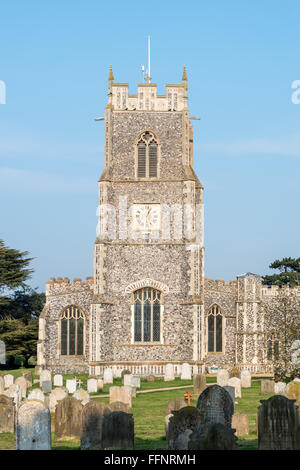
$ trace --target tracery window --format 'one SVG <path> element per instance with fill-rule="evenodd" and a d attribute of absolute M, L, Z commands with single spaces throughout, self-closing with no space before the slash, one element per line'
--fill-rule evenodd
<path fill-rule="evenodd" d="M 157 168 L 158 164 L 158 144 L 153 134 L 147 131 L 143 133 L 137 145 L 137 154 L 138 152 L 137 161 L 137 176 L 140 178 L 148 178 L 157 177 L 158 172 Z"/>
<path fill-rule="evenodd" d="M 221 310 L 218 305 L 214 304 L 210 309 L 207 316 L 207 328 L 208 348 L 208 352 L 223 352 L 223 315 Z"/>
<path fill-rule="evenodd" d="M 62 313 L 60 319 L 61 347 L 61 355 L 71 355 L 79 356 L 84 354 L 84 314 L 78 307 L 74 306 L 68 306 Z"/>
<path fill-rule="evenodd" d="M 159 290 L 147 287 L 136 290 L 133 294 L 134 308 L 134 342 L 160 342 L 160 322 L 161 300 L 161 293 Z"/>
<path fill-rule="evenodd" d="M 279 358 L 279 341 L 274 334 L 270 334 L 267 340 L 267 359 L 271 361 L 274 360 L 278 360 Z"/>

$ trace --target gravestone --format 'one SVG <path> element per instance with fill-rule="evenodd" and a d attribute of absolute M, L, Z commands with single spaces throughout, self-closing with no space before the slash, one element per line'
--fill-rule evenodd
<path fill-rule="evenodd" d="M 173 364 L 169 364 L 171 363 L 167 364 L 165 368 L 165 372 L 164 381 L 173 381 L 175 377 L 174 376 L 174 368 Z"/>
<path fill-rule="evenodd" d="M 235 403 L 235 388 L 233 386 L 229 386 L 230 385 L 222 387 L 228 392 L 233 402 L 234 405 Z"/>
<path fill-rule="evenodd" d="M 240 379 L 236 377 L 231 377 L 228 381 L 228 386 L 233 386 L 235 389 L 235 398 L 240 398 L 242 397 L 241 388 L 241 379 Z"/>
<path fill-rule="evenodd" d="M 232 428 L 236 430 L 236 436 L 242 436 L 249 435 L 249 420 L 247 415 L 243 413 L 237 413 L 233 415 L 232 420 Z"/>
<path fill-rule="evenodd" d="M 149 382 L 154 382 L 155 380 L 155 376 L 153 375 L 147 375 L 146 377 L 146 381 Z"/>
<path fill-rule="evenodd" d="M 58 402 L 68 396 L 68 393 L 66 389 L 58 387 L 53 390 L 52 390 L 49 396 L 49 400 L 48 404 L 51 413 L 54 413 Z"/>
<path fill-rule="evenodd" d="M 274 381 L 265 379 L 262 379 L 261 382 L 261 393 L 264 394 L 274 394 L 275 392 Z"/>
<path fill-rule="evenodd" d="M 5 388 L 9 388 L 10 386 L 14 384 L 15 379 L 13 375 L 11 374 L 6 374 L 3 376 L 4 382 L 4 386 Z"/>
<path fill-rule="evenodd" d="M 74 379 L 67 379 L 66 382 L 66 387 L 68 391 L 69 394 L 74 394 L 77 388 L 77 382 L 76 378 L 72 378 Z"/>
<path fill-rule="evenodd" d="M 279 395 L 275 395 L 267 400 L 261 400 L 262 405 L 258 409 L 258 446 L 260 450 L 300 450 L 300 443 L 299 412 L 298 408 L 295 404 L 295 401 Z"/>
<path fill-rule="evenodd" d="M 46 393 L 50 393 L 52 389 L 52 382 L 50 381 L 43 381 L 42 384 L 42 390 L 46 395 Z"/>
<path fill-rule="evenodd" d="M 47 381 L 51 381 L 51 372 L 49 370 L 45 369 L 41 371 L 40 376 L 40 387 L 42 387 L 42 382 Z"/>
<path fill-rule="evenodd" d="M 102 403 L 94 401 L 91 401 L 84 406 L 82 411 L 81 434 L 80 441 L 81 439 L 81 450 L 102 450 L 102 432 L 103 418 L 104 414 L 112 412 L 111 411 L 108 406 Z"/>
<path fill-rule="evenodd" d="M 224 388 L 217 385 L 213 385 L 206 388 L 201 394 L 198 399 L 197 407 L 203 417 L 203 424 L 212 423 L 220 423 L 227 427 L 231 428 L 232 416 L 234 412 L 234 406 L 231 398 L 229 394 Z"/>
<path fill-rule="evenodd" d="M 62 387 L 63 385 L 63 376 L 60 374 L 55 374 L 53 380 L 53 382 L 54 386 L 58 387 Z"/>
<path fill-rule="evenodd" d="M 131 408 L 132 404 L 132 388 L 128 386 L 119 387 L 117 386 L 112 386 L 114 387 L 110 387 L 110 393 L 109 402 L 112 403 L 117 401 L 119 402 L 120 401 L 126 404 Z"/>
<path fill-rule="evenodd" d="M 133 449 L 134 445 L 134 424 L 133 415 L 120 411 L 115 411 L 104 415 L 103 414 L 102 436 L 102 448 L 105 450 L 126 450 Z"/>
<path fill-rule="evenodd" d="M 237 438 L 234 434 L 234 430 L 220 423 L 215 423 L 211 422 L 199 426 L 193 429 L 193 431 L 189 438 L 188 446 L 188 450 L 236 450 L 237 446 Z"/>
<path fill-rule="evenodd" d="M 131 381 L 131 386 L 135 388 L 140 388 L 141 386 L 141 381 L 140 377 L 136 376 L 132 376 Z"/>
<path fill-rule="evenodd" d="M 229 378 L 235 377 L 240 379 L 241 378 L 241 374 L 240 370 L 236 367 L 234 367 L 229 370 Z"/>
<path fill-rule="evenodd" d="M 192 377 L 191 372 L 191 367 L 188 363 L 184 363 L 182 366 L 181 371 L 181 380 L 191 380 Z"/>
<path fill-rule="evenodd" d="M 14 433 L 15 417 L 15 408 L 13 398 L 9 397 L 5 396 L 7 395 L 0 394 L 0 433 Z"/>
<path fill-rule="evenodd" d="M 168 403 L 165 410 L 165 416 L 171 414 L 173 410 L 174 411 L 177 411 L 181 409 L 182 408 L 187 407 L 187 403 L 186 402 L 183 398 L 177 397 L 172 399 L 168 402 Z"/>
<path fill-rule="evenodd" d="M 178 435 L 175 439 L 172 445 L 173 449 L 171 450 L 177 450 L 175 451 L 182 450 L 188 450 L 189 440 L 192 433 L 193 432 L 192 429 L 186 429 L 186 430 Z"/>
<path fill-rule="evenodd" d="M 299 408 L 300 411 L 300 381 L 297 381 L 300 379 L 294 379 L 294 380 L 290 382 L 287 386 L 287 395 L 289 399 L 291 399 L 296 400 L 296 404 Z"/>
<path fill-rule="evenodd" d="M 73 397 L 68 396 L 57 403 L 55 414 L 55 439 L 58 440 L 70 439 L 75 438 L 79 438 L 81 434 L 81 417 L 83 406 L 80 401 Z"/>
<path fill-rule="evenodd" d="M 194 392 L 195 395 L 197 395 L 201 394 L 204 389 L 206 388 L 206 376 L 203 374 L 197 374 L 193 376 Z"/>
<path fill-rule="evenodd" d="M 39 401 L 45 402 L 45 398 L 44 394 L 41 389 L 37 388 L 32 390 L 31 390 L 28 396 L 28 400 L 41 400 Z"/>
<path fill-rule="evenodd" d="M 19 385 L 13 384 L 5 391 L 5 395 L 12 398 L 14 402 L 16 410 L 17 411 L 19 407 L 22 400 L 22 394 L 21 389 Z"/>
<path fill-rule="evenodd" d="M 187 430 L 191 430 L 192 428 L 201 425 L 201 416 L 199 410 L 195 407 L 191 406 L 187 406 L 177 411 L 173 411 L 168 424 L 167 436 L 168 442 L 168 450 L 186 450 L 182 449 L 174 448 L 179 445 L 177 439 L 179 435 L 183 433 Z M 186 442 L 186 439 L 183 440 Z"/>
<path fill-rule="evenodd" d="M 5 387 L 4 379 L 3 376 L 0 376 L 0 394 L 4 391 Z"/>
<path fill-rule="evenodd" d="M 89 393 L 97 393 L 98 391 L 98 380 L 95 378 L 89 378 L 87 381 L 87 389 Z"/>
<path fill-rule="evenodd" d="M 15 381 L 15 384 L 19 385 L 21 392 L 22 398 L 26 398 L 27 390 L 27 382 L 25 378 L 25 377 L 20 376 L 22 377 L 18 377 Z"/>
<path fill-rule="evenodd" d="M 104 385 L 103 380 L 104 379 L 98 379 L 97 382 L 97 388 L 98 390 L 102 390 Z"/>
<path fill-rule="evenodd" d="M 123 382 L 124 386 L 131 386 L 132 376 L 132 374 L 125 374 L 123 377 Z"/>
<path fill-rule="evenodd" d="M 274 393 L 278 395 L 286 395 L 287 391 L 287 388 L 286 383 L 282 382 L 275 382 L 274 385 Z"/>
<path fill-rule="evenodd" d="M 217 384 L 222 387 L 228 385 L 229 376 L 229 372 L 225 369 L 219 369 L 217 373 Z"/>
<path fill-rule="evenodd" d="M 81 388 L 77 390 L 76 391 L 73 395 L 73 397 L 80 401 L 84 407 L 90 400 L 90 397 L 88 392 L 85 390 Z"/>
<path fill-rule="evenodd" d="M 117 411 L 122 411 L 126 413 L 131 413 L 131 409 L 129 405 L 124 403 L 124 402 L 119 401 L 115 401 L 115 402 L 110 403 L 107 408 L 108 408 L 110 412 Z"/>
<path fill-rule="evenodd" d="M 104 384 L 112 384 L 113 382 L 113 373 L 111 368 L 106 368 L 104 371 L 104 381 L 103 379 Z"/>
<path fill-rule="evenodd" d="M 127 369 L 123 370 L 121 374 L 122 379 L 122 383 L 124 386 L 124 376 L 128 374 L 132 375 L 131 374 L 131 371 Z"/>
<path fill-rule="evenodd" d="M 27 372 L 23 372 L 22 376 L 24 377 L 27 382 L 27 387 L 32 387 L 33 380 L 32 376 L 32 372 L 30 371 L 25 371 Z"/>
<path fill-rule="evenodd" d="M 22 403 L 18 411 L 16 430 L 16 446 L 17 450 L 51 450 L 51 428 L 50 411 L 42 402 L 35 400 L 27 400 Z"/>
<path fill-rule="evenodd" d="M 251 373 L 247 370 L 242 370 L 241 373 L 241 387 L 244 388 L 250 388 L 251 386 Z"/>

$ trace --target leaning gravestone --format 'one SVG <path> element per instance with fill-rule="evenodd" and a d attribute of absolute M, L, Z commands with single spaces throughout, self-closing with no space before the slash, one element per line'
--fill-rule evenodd
<path fill-rule="evenodd" d="M 38 388 L 31 390 L 28 396 L 28 400 L 39 400 L 43 402 L 45 402 L 45 397 L 43 391 Z"/>
<path fill-rule="evenodd" d="M 217 373 L 217 384 L 222 387 L 228 385 L 229 376 L 229 372 L 225 369 L 219 369 Z"/>
<path fill-rule="evenodd" d="M 236 430 L 236 436 L 244 436 L 249 434 L 249 420 L 247 415 L 243 413 L 237 413 L 233 415 L 232 420 L 232 428 Z"/>
<path fill-rule="evenodd" d="M 73 397 L 80 401 L 84 407 L 90 400 L 90 397 L 88 392 L 85 390 L 81 388 L 77 390 L 76 391 L 73 395 Z"/>
<path fill-rule="evenodd" d="M 33 400 L 28 400 L 20 405 L 18 413 L 16 431 L 16 446 L 17 450 L 51 450 L 51 428 L 50 411 L 42 402 Z"/>
<path fill-rule="evenodd" d="M 90 393 L 97 393 L 98 391 L 98 380 L 95 378 L 89 378 L 87 381 L 87 391 Z"/>
<path fill-rule="evenodd" d="M 52 390 L 49 396 L 49 402 L 48 402 L 51 414 L 52 413 L 54 413 L 58 402 L 68 396 L 68 393 L 66 389 L 62 388 L 54 388 L 56 389 Z"/>
<path fill-rule="evenodd" d="M 197 374 L 193 376 L 194 392 L 195 395 L 199 395 L 206 387 L 206 376 L 203 374 Z"/>
<path fill-rule="evenodd" d="M 224 388 L 217 385 L 213 385 L 206 388 L 198 398 L 197 407 L 203 417 L 203 424 L 212 423 L 220 423 L 227 427 L 231 428 L 232 417 L 234 410 L 234 406 L 231 398 L 228 392 Z"/>
<path fill-rule="evenodd" d="M 235 389 L 235 398 L 240 398 L 242 397 L 241 390 L 241 379 L 240 379 L 236 377 L 231 377 L 228 381 L 228 386 L 233 386 Z"/>
<path fill-rule="evenodd" d="M 66 382 L 66 387 L 68 391 L 69 392 L 67 393 L 74 394 L 77 388 L 77 382 L 76 378 L 72 379 L 67 379 Z"/>
<path fill-rule="evenodd" d="M 42 391 L 46 394 L 51 392 L 52 388 L 52 382 L 50 381 L 43 381 L 42 384 Z"/>
<path fill-rule="evenodd" d="M 83 406 L 80 401 L 73 397 L 69 397 L 69 396 L 58 402 L 55 412 L 55 439 L 59 440 L 77 438 L 79 438 L 81 434 L 81 417 Z"/>
<path fill-rule="evenodd" d="M 167 364 L 165 368 L 165 372 L 164 381 L 173 381 L 174 379 L 174 368 L 173 364 Z"/>
<path fill-rule="evenodd" d="M 258 409 L 258 446 L 260 450 L 300 450 L 300 443 L 299 412 L 298 408 L 295 404 L 295 401 L 279 395 L 275 395 L 267 400 L 261 400 L 262 405 Z"/>
<path fill-rule="evenodd" d="M 58 387 L 62 387 L 63 385 L 63 376 L 60 374 L 55 374 L 53 380 L 53 382 L 54 386 Z"/>
<path fill-rule="evenodd" d="M 4 380 L 2 376 L 0 376 L 0 394 L 4 391 L 5 387 Z"/>
<path fill-rule="evenodd" d="M 196 407 L 188 406 L 177 411 L 173 411 L 172 415 L 169 421 L 167 436 L 168 442 L 168 450 L 187 450 L 187 438 L 187 434 L 185 434 L 184 439 L 178 439 L 181 434 L 188 430 L 192 430 L 192 428 L 201 425 L 201 416 L 199 411 Z M 186 445 L 184 449 L 177 447 Z"/>
<path fill-rule="evenodd" d="M 106 368 L 104 371 L 104 384 L 112 384 L 113 382 L 113 372 L 111 368 Z"/>
<path fill-rule="evenodd" d="M 237 438 L 234 434 L 234 430 L 220 423 L 211 422 L 199 426 L 193 429 L 193 431 L 189 438 L 188 446 L 188 450 L 236 450 L 237 446 L 236 444 Z"/>
<path fill-rule="evenodd" d="M 14 433 L 15 415 L 15 408 L 13 398 L 9 397 L 5 395 L 0 395 L 0 433 Z"/>
<path fill-rule="evenodd" d="M 103 418 L 104 414 L 112 412 L 104 403 L 93 401 L 85 405 L 82 411 L 82 415 L 81 438 L 80 436 L 82 450 L 102 450 L 102 432 Z"/>
<path fill-rule="evenodd" d="M 250 388 L 251 386 L 251 373 L 247 370 L 242 370 L 240 376 L 241 374 L 241 387 L 244 388 Z"/>
<path fill-rule="evenodd" d="M 181 373 L 181 380 L 191 380 L 192 377 L 191 372 L 191 367 L 188 363 L 184 363 L 182 366 Z"/>
<path fill-rule="evenodd" d="M 27 390 L 27 382 L 25 378 L 26 377 L 19 377 L 15 380 L 15 384 L 20 386 L 22 398 L 26 398 Z"/>
<path fill-rule="evenodd" d="M 103 415 L 102 436 L 102 448 L 105 450 L 126 450 L 133 449 L 134 445 L 134 422 L 132 414 L 125 413 L 121 411 L 116 411 Z"/>
<path fill-rule="evenodd" d="M 282 382 L 275 382 L 274 385 L 274 393 L 278 395 L 286 395 L 287 390 L 286 383 Z"/>
<path fill-rule="evenodd" d="M 234 405 L 235 403 L 235 388 L 232 386 L 231 386 L 228 385 L 223 387 L 229 394 L 233 402 Z"/>
<path fill-rule="evenodd" d="M 6 374 L 3 376 L 4 382 L 4 386 L 5 388 L 9 388 L 10 386 L 14 384 L 14 380 L 15 380 L 14 376 L 10 374 Z"/>
<path fill-rule="evenodd" d="M 296 400 L 296 404 L 300 411 L 300 383 L 299 379 L 294 379 L 294 380 L 290 382 L 287 386 L 287 394 L 289 399 L 291 399 Z"/>
<path fill-rule="evenodd" d="M 262 379 L 261 382 L 261 393 L 264 394 L 274 394 L 275 392 L 274 381 L 265 379 Z"/>
<path fill-rule="evenodd" d="M 42 387 L 42 383 L 45 381 L 51 381 L 51 372 L 48 370 L 45 369 L 41 371 L 40 376 L 40 387 Z"/>
<path fill-rule="evenodd" d="M 131 413 L 131 409 L 129 405 L 123 402 L 119 401 L 115 401 L 115 402 L 110 403 L 107 408 L 108 408 L 110 412 L 117 411 L 122 411 L 126 413 Z"/>

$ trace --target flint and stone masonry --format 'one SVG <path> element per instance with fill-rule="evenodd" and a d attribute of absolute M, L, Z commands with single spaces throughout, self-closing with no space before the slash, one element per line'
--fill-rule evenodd
<path fill-rule="evenodd" d="M 254 372 L 262 372 L 270 369 L 263 346 L 264 323 L 260 303 L 276 294 L 275 289 L 264 290 L 259 276 L 248 273 L 227 284 L 221 279 L 214 281 L 204 277 L 203 202 L 203 187 L 193 169 L 193 132 L 187 97 L 187 76 L 184 68 L 181 84 L 167 84 L 165 95 L 158 95 L 156 86 L 147 76 L 146 83 L 138 84 L 138 92 L 134 95 L 128 94 L 128 84 L 116 83 L 110 68 L 108 101 L 103 119 L 105 132 L 104 170 L 98 182 L 99 196 L 99 229 L 94 248 L 94 275 L 85 280 L 53 278 L 46 283 L 46 305 L 39 321 L 38 369 L 48 368 L 53 373 L 74 373 L 87 372 L 98 377 L 110 366 L 114 372 L 126 369 L 141 375 L 163 375 L 167 364 L 174 364 L 175 375 L 180 375 L 182 363 L 189 363 L 194 374 L 205 372 L 206 367 L 212 365 L 223 367 L 236 365 Z M 159 337 L 154 341 L 135 341 L 134 292 L 142 288 L 152 288 L 160 292 L 160 320 Z M 83 344 L 79 354 L 66 353 L 61 344 L 63 311 L 72 307 L 79 309 L 83 317 Z M 140 176 L 138 169 L 138 145 L 144 135 L 155 140 L 157 148 L 155 176 Z M 163 205 L 190 208 L 190 233 L 185 231 L 184 208 L 180 216 L 183 228 L 175 237 L 175 216 L 170 216 L 170 238 L 163 235 L 159 212 Z M 208 312 L 215 305 L 222 316 L 222 351 L 208 352 Z M 141 207 L 154 212 L 154 219 L 141 222 L 145 230 L 140 230 L 138 238 L 130 237 L 130 230 Z M 105 211 L 108 206 L 114 208 L 115 224 L 109 232 L 109 215 Z"/>

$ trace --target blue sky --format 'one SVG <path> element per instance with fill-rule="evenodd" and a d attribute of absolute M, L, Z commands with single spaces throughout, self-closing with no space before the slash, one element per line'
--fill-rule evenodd
<path fill-rule="evenodd" d="M 299 58 L 300 48 L 299 20 L 300 6 L 298 1 L 255 0 L 249 1 L 150 1 L 106 2 L 98 1 L 27 1 L 2 2 L 0 9 L 0 78 L 7 86 L 6 105 L 0 105 L 0 237 L 11 247 L 29 251 L 34 258 L 31 285 L 43 289 L 45 281 L 52 277 L 85 277 L 93 274 L 93 245 L 96 235 L 97 181 L 103 169 L 103 123 L 93 121 L 94 116 L 102 116 L 107 98 L 107 81 L 109 65 L 113 65 L 115 81 L 128 82 L 132 94 L 141 80 L 141 64 L 146 63 L 147 35 L 151 34 L 151 75 L 163 94 L 165 83 L 180 82 L 184 63 L 188 74 L 190 114 L 202 117 L 200 121 L 194 121 L 195 169 L 205 189 L 205 222 L 206 276 L 229 280 L 247 271 L 263 274 L 268 272 L 268 266 L 274 259 L 286 256 L 299 257 L 299 232 L 300 106 L 292 103 L 292 82 L 300 78 Z"/>

